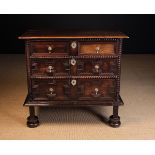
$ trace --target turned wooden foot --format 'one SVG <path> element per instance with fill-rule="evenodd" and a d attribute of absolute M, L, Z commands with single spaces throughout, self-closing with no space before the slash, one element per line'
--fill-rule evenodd
<path fill-rule="evenodd" d="M 27 126 L 31 128 L 34 128 L 38 126 L 39 125 L 39 121 L 37 116 L 31 117 L 30 115 L 27 119 Z"/>
<path fill-rule="evenodd" d="M 120 126 L 121 125 L 120 118 L 121 117 L 117 116 L 111 115 L 109 119 L 109 125 L 112 127 L 116 128 Z"/>
<path fill-rule="evenodd" d="M 34 128 L 38 126 L 39 125 L 39 121 L 37 116 L 35 116 L 35 111 L 34 107 L 29 107 L 30 116 L 27 118 L 27 126 L 31 128 Z"/>
<path fill-rule="evenodd" d="M 120 118 L 118 115 L 118 110 L 119 106 L 113 106 L 113 115 L 110 116 L 109 121 L 109 125 L 112 127 L 116 128 L 120 126 L 121 125 Z"/>

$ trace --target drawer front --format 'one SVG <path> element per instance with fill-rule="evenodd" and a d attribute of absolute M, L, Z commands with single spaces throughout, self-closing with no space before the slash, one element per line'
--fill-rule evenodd
<path fill-rule="evenodd" d="M 115 41 L 111 42 L 81 42 L 80 45 L 80 54 L 83 55 L 83 54 L 86 55 L 91 54 L 95 55 L 93 54 L 98 55 L 113 55 L 117 53 L 117 42 L 113 42 Z"/>
<path fill-rule="evenodd" d="M 69 60 L 67 59 L 56 60 L 57 59 L 47 60 L 44 59 L 40 60 L 32 60 L 31 67 L 31 71 L 32 75 L 38 76 L 36 75 L 43 76 L 58 76 L 62 75 L 67 76 L 70 74 L 70 69 Z"/>
<path fill-rule="evenodd" d="M 79 79 L 78 84 L 78 88 L 80 93 L 79 98 L 79 100 L 100 100 L 111 99 L 115 99 L 116 89 L 115 91 L 116 86 L 116 82 L 115 79 Z"/>
<path fill-rule="evenodd" d="M 104 100 L 114 100 L 116 96 L 116 83 L 115 79 L 57 79 L 45 80 L 33 79 L 32 82 L 32 96 L 33 100 L 58 100 Z"/>
<path fill-rule="evenodd" d="M 62 80 L 58 79 L 48 80 L 43 79 L 41 80 L 32 80 L 32 96 L 33 100 L 67 100 L 69 99 L 69 95 L 67 94 L 71 93 L 67 91 L 69 91 L 69 89 L 65 87 L 70 85 L 70 81 L 66 79 L 60 79 Z"/>
<path fill-rule="evenodd" d="M 35 42 L 31 42 L 31 51 L 32 55 L 36 55 L 35 56 L 39 55 L 44 54 L 44 56 L 61 55 L 68 55 L 67 46 L 67 42 L 60 42 L 44 41 L 33 41 Z"/>
<path fill-rule="evenodd" d="M 90 59 L 80 59 L 78 60 L 78 64 L 77 71 L 78 75 L 96 75 L 111 74 L 116 74 L 117 72 L 117 63 L 116 59 L 92 59 L 94 60 Z"/>

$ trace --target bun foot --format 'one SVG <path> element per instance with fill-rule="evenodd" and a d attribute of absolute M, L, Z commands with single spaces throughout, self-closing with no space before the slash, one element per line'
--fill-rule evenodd
<path fill-rule="evenodd" d="M 37 116 L 31 117 L 33 116 L 29 116 L 27 119 L 27 126 L 30 128 L 34 128 L 38 126 L 39 125 L 39 121 Z"/>
<path fill-rule="evenodd" d="M 114 118 L 113 114 L 111 117 L 110 115 L 109 121 L 109 125 L 112 127 L 116 128 L 120 126 L 121 125 L 120 118 L 119 116 L 115 116 Z"/>

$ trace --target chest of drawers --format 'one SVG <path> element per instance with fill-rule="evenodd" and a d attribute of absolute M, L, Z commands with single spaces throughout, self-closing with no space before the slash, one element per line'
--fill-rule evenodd
<path fill-rule="evenodd" d="M 118 109 L 123 103 L 119 94 L 120 92 L 120 80 L 121 64 L 122 42 L 123 38 L 129 38 L 121 32 L 112 32 L 104 31 L 100 32 L 94 31 L 90 32 L 86 31 L 49 31 L 29 30 L 18 38 L 25 40 L 25 49 L 27 72 L 28 93 L 24 105 L 29 107 L 30 116 L 27 119 L 27 127 L 37 127 L 39 124 L 39 120 L 35 113 L 35 107 L 38 106 L 94 106 L 100 105 L 113 107 L 113 115 L 109 119 L 109 125 L 113 127 L 119 127 L 121 123 L 118 114 Z"/>

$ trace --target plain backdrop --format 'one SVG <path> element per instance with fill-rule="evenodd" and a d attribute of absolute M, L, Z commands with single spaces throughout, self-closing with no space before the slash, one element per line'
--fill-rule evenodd
<path fill-rule="evenodd" d="M 18 36 L 19 36 L 27 30 L 30 29 L 71 29 L 76 30 L 76 29 L 99 30 L 118 30 L 123 32 L 131 38 L 124 40 L 123 49 L 123 53 L 135 54 L 144 53 L 155 53 L 155 45 L 154 41 L 155 31 L 155 15 L 145 14 L 135 14 L 137 15 L 131 14 L 83 14 L 85 15 L 79 14 L 32 14 L 34 15 L 28 14 L 1 14 L 0 17 L 1 22 L 0 27 L 1 27 L 0 32 L 1 37 L 0 38 L 0 53 L 24 53 L 24 40 L 18 40 Z"/>

